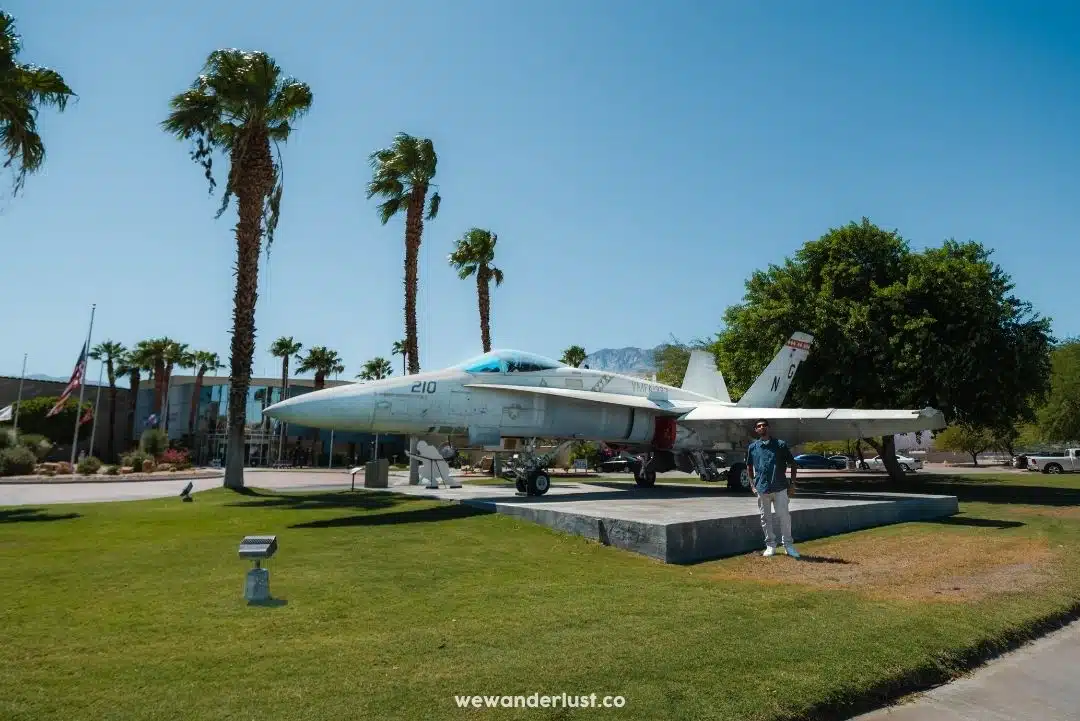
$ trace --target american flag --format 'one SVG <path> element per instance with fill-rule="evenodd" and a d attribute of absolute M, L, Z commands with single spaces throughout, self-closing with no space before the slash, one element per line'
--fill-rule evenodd
<path fill-rule="evenodd" d="M 93 406 L 88 407 L 82 418 L 80 419 L 79 424 L 80 425 L 90 422 L 93 418 Z"/>
<path fill-rule="evenodd" d="M 57 402 L 53 407 L 45 416 L 50 417 L 60 412 L 73 391 L 83 383 L 87 364 L 87 358 L 88 350 L 85 342 L 73 372 L 72 376 Z"/>

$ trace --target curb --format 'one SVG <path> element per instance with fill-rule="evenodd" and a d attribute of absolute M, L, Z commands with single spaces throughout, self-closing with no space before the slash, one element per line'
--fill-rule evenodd
<path fill-rule="evenodd" d="M 190 472 L 163 472 L 159 474 L 131 474 L 111 476 L 100 475 L 94 476 L 84 476 L 77 474 L 47 477 L 43 476 L 9 476 L 0 478 L 0 485 L 60 485 L 76 483 L 119 483 L 150 482 L 172 480 L 198 480 L 224 477 L 224 473 Z"/>

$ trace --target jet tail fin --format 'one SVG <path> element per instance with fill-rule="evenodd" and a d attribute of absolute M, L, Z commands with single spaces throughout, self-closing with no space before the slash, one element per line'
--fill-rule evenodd
<path fill-rule="evenodd" d="M 712 352 L 694 348 L 691 352 L 688 365 L 681 388 L 688 391 L 700 394 L 726 402 L 730 402 L 730 396 L 724 379 L 721 373 L 717 370 Z"/>
<path fill-rule="evenodd" d="M 758 378 L 735 405 L 742 407 L 779 408 L 784 401 L 795 373 L 801 363 L 808 355 L 814 339 L 807 333 L 795 332 Z"/>

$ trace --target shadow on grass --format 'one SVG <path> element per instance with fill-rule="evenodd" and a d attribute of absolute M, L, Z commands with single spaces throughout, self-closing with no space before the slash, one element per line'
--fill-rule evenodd
<path fill-rule="evenodd" d="M 801 553 L 799 560 L 801 562 L 831 564 L 848 565 L 855 563 L 846 559 L 812 555 Z"/>
<path fill-rule="evenodd" d="M 390 513 L 371 514 L 318 520 L 291 525 L 290 528 L 328 528 L 362 526 L 375 526 L 448 521 L 495 513 L 493 510 L 478 508 L 461 504 L 443 506 L 429 507 Z"/>
<path fill-rule="evenodd" d="M 957 516 L 926 520 L 921 522 L 948 525 L 1003 529 L 1015 528 L 1025 526 L 1024 522 L 1014 521 Z"/>
<path fill-rule="evenodd" d="M 20 508 L 5 510 L 0 510 L 0 523 L 11 523 L 34 522 L 55 521 L 75 519 L 80 517 L 80 514 L 75 513 L 57 514 L 48 513 L 44 509 L 20 507 Z"/>
<path fill-rule="evenodd" d="M 879 480 L 845 480 L 825 478 L 800 478 L 798 486 L 801 491 L 814 492 L 864 492 L 912 493 L 956 496 L 959 502 L 977 502 L 997 504 L 1016 504 L 1050 506 L 1069 506 L 1080 505 L 1080 488 L 1068 488 L 1049 486 L 1013 485 L 998 479 L 981 480 L 974 476 L 967 477 L 951 476 L 934 476 L 932 481 L 928 475 L 898 483 L 886 478 Z"/>
<path fill-rule="evenodd" d="M 284 599 L 279 599 L 273 598 L 265 601 L 250 601 L 246 604 L 250 607 L 256 607 L 275 608 L 287 606 L 288 601 Z"/>
<path fill-rule="evenodd" d="M 413 500 L 386 493 L 348 491 L 304 493 L 286 493 L 264 492 L 254 489 L 247 488 L 234 491 L 239 495 L 251 497 L 258 500 L 232 502 L 225 506 L 248 508 L 279 508 L 291 510 L 321 510 L 337 508 L 345 508 L 365 510 L 379 510 L 391 508 Z"/>

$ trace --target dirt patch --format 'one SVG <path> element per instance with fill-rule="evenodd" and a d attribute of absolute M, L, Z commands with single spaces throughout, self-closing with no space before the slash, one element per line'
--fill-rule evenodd
<path fill-rule="evenodd" d="M 789 559 L 780 549 L 774 558 L 764 558 L 756 553 L 711 564 L 706 574 L 717 580 L 751 580 L 769 583 L 796 584 L 819 588 L 848 589 L 879 599 L 969 601 L 997 594 L 1027 591 L 1053 582 L 1053 554 L 1045 540 L 1019 537 L 995 538 L 986 534 L 946 533 L 909 529 L 902 533 L 869 536 L 859 534 L 814 543 L 801 549 L 802 560 Z"/>
<path fill-rule="evenodd" d="M 1014 506 L 1009 509 L 1010 513 L 1029 516 L 1035 516 L 1047 518 L 1054 518 L 1080 521 L 1080 507 L 1076 506 L 1061 506 L 1057 507 L 1049 506 Z"/>

